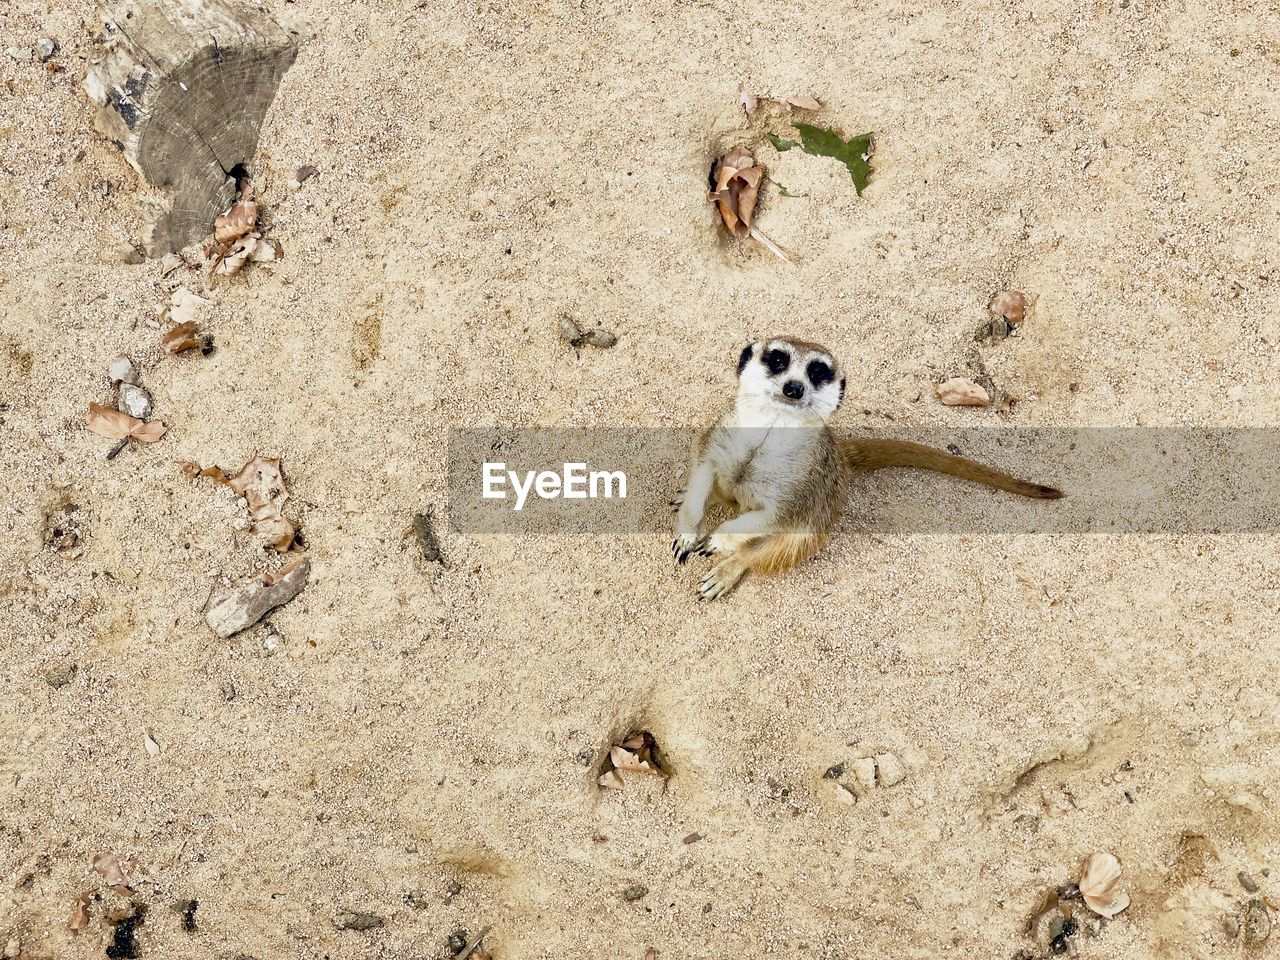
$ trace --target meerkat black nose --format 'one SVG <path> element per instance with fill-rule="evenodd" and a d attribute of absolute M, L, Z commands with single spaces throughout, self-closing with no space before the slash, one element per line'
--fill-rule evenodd
<path fill-rule="evenodd" d="M 798 380 L 788 380 L 783 387 L 783 395 L 790 399 L 797 400 L 803 397 L 805 389 L 804 385 Z"/>

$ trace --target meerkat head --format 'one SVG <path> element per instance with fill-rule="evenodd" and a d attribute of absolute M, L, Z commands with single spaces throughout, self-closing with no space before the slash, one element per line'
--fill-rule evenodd
<path fill-rule="evenodd" d="M 744 348 L 738 361 L 739 397 L 801 413 L 808 413 L 825 420 L 838 408 L 843 398 L 845 377 L 831 353 L 817 344 L 785 337 L 756 341 Z"/>

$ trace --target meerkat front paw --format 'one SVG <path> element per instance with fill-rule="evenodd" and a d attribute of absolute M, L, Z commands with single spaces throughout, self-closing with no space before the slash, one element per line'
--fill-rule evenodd
<path fill-rule="evenodd" d="M 715 600 L 732 590 L 742 578 L 745 572 L 735 560 L 727 559 L 715 565 L 700 581 L 698 591 L 700 599 L 707 600 Z"/>
<path fill-rule="evenodd" d="M 673 539 L 672 546 L 673 556 L 678 563 L 683 565 L 690 554 L 701 549 L 705 544 L 705 538 L 699 538 L 696 533 L 679 534 Z"/>
<path fill-rule="evenodd" d="M 684 502 L 688 490 L 682 488 L 669 503 L 672 509 L 672 512 L 678 513 Z"/>

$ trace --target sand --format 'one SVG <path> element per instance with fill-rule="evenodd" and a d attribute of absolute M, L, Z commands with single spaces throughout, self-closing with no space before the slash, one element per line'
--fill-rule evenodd
<path fill-rule="evenodd" d="M 425 562 L 408 530 L 412 513 L 445 502 L 444 442 L 451 426 L 699 426 L 729 395 L 741 345 L 779 330 L 822 341 L 846 364 L 850 388 L 837 427 L 1273 425 L 1280 417 L 1275 365 L 1280 148 L 1280 19 L 1266 3 L 825 4 L 367 3 L 268 0 L 307 35 L 266 121 L 252 174 L 286 261 L 216 284 L 203 323 L 218 347 L 211 356 L 162 357 L 160 316 L 174 286 L 204 290 L 205 276 L 120 263 L 120 245 L 140 232 L 148 189 L 91 127 L 83 77 L 93 5 L 10 0 L 0 12 L 0 49 L 56 38 L 58 71 L 0 54 L 0 463 L 6 488 L 0 519 L 0 939 L 33 960 L 103 956 L 110 914 L 149 904 L 138 938 L 140 957 L 445 957 L 450 933 L 487 927 L 494 958 L 695 958 L 1016 957 L 1034 908 L 1095 849 L 1118 856 L 1132 906 L 1071 938 L 1083 958 L 1245 956 L 1227 923 L 1251 897 L 1280 898 L 1275 614 L 1280 578 L 1275 536 L 909 536 L 860 533 L 857 514 L 884 498 L 1003 502 L 943 478 L 877 475 L 854 491 L 849 518 L 818 559 L 711 605 L 694 602 L 699 567 L 673 568 L 664 536 L 482 538 L 441 530 L 445 567 Z M 313 570 L 310 585 L 265 625 L 219 641 L 200 613 L 213 589 L 271 567 L 230 490 L 183 477 L 180 461 L 238 467 L 256 454 L 282 457 Z M 872 184 L 860 199 L 839 164 L 760 144 L 786 117 L 771 106 L 749 123 L 735 105 L 740 81 L 760 93 L 817 95 L 818 121 L 877 137 Z M 766 188 L 757 222 L 797 263 L 723 239 L 703 186 L 712 155 L 742 139 L 795 198 Z M 135 358 L 169 436 L 106 461 L 111 443 L 84 430 L 87 403 L 112 401 L 104 370 L 119 352 Z M 652 731 L 673 775 L 604 794 L 593 783 L 608 744 L 634 728 Z M 824 769 L 885 751 L 901 758 L 906 779 L 844 803 Z M 938 405 L 932 385 L 952 375 L 982 377 L 1019 401 L 1008 414 Z M 1016 338 L 980 345 L 988 298 L 1002 287 L 1026 290 L 1033 304 Z M 90 864 L 99 852 L 145 866 L 130 900 L 109 892 Z M 573 351 L 558 338 L 561 313 L 618 333 L 614 349 Z M 73 504 L 84 552 L 69 560 L 45 545 L 46 518 Z M 386 923 L 368 931 L 334 929 L 339 911 L 369 911 Z M 92 892 L 86 930 L 65 929 L 78 894 Z M 321 173 L 292 192 L 287 183 L 304 163 Z M 198 900 L 191 932 L 171 903 Z"/>

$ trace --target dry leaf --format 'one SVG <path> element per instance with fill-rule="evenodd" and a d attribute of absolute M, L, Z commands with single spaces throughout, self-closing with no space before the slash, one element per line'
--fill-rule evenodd
<path fill-rule="evenodd" d="M 613 769 L 598 777 L 598 783 L 600 787 L 610 789 L 622 790 L 625 784 L 617 770 Z"/>
<path fill-rule="evenodd" d="M 258 205 L 252 198 L 251 188 L 246 187 L 239 200 L 234 203 L 223 213 L 215 218 L 214 227 L 214 239 L 220 243 L 229 243 L 253 231 L 258 218 Z"/>
<path fill-rule="evenodd" d="M 117 410 L 108 408 L 96 403 L 90 403 L 87 419 L 87 426 L 90 431 L 100 436 L 112 439 L 132 438 L 147 443 L 154 443 L 160 440 L 168 430 L 162 421 L 144 421 Z"/>
<path fill-rule="evenodd" d="M 987 391 L 980 385 L 962 377 L 954 377 L 936 386 L 936 392 L 939 399 L 944 405 L 953 406 L 986 406 L 990 404 L 990 397 Z"/>
<path fill-rule="evenodd" d="M 259 234 L 253 233 L 236 240 L 234 245 L 223 256 L 215 271 L 218 275 L 231 276 L 237 274 L 254 254 L 258 248 L 261 238 Z"/>
<path fill-rule="evenodd" d="M 1117 886 L 1121 873 L 1121 867 L 1117 859 L 1109 853 L 1093 853 L 1084 860 L 1078 885 L 1087 906 L 1096 913 L 1109 919 L 1123 910 L 1130 904 L 1129 894 Z"/>
<path fill-rule="evenodd" d="M 260 238 L 258 244 L 251 254 L 249 259 L 255 262 L 270 262 L 284 259 L 282 245 L 277 240 L 266 238 Z"/>
<path fill-rule="evenodd" d="M 126 871 L 127 864 L 114 854 L 97 854 L 92 861 L 93 869 L 100 874 L 111 889 L 122 896 L 129 896 L 133 893 L 130 887 L 131 881 Z"/>
<path fill-rule="evenodd" d="M 78 896 L 67 926 L 68 930 L 74 932 L 78 932 L 86 927 L 88 922 L 88 913 L 89 893 L 82 893 Z"/>
<path fill-rule="evenodd" d="M 656 960 L 657 956 L 656 950 L 652 947 L 648 947 L 645 952 L 643 960 Z"/>
<path fill-rule="evenodd" d="M 289 497 L 279 459 L 272 459 L 256 456 L 237 473 L 229 478 L 219 466 L 203 468 L 192 462 L 182 463 L 183 473 L 191 480 L 204 476 L 228 485 L 239 495 L 245 497 L 254 523 L 253 532 L 265 538 L 276 551 L 283 552 L 296 548 L 296 528 L 283 516 L 283 508 Z M 287 567 L 277 575 L 282 576 L 292 567 Z"/>
<path fill-rule="evenodd" d="M 717 164 L 715 172 L 715 190 L 711 196 L 716 202 L 724 223 L 729 232 L 740 239 L 751 235 L 751 221 L 757 201 L 760 185 L 764 175 L 764 168 L 756 164 L 752 156 L 740 145 L 727 153 Z"/>
<path fill-rule="evenodd" d="M 196 309 L 211 302 L 210 301 L 191 292 L 184 287 L 180 287 L 172 293 L 169 315 L 170 320 L 176 324 L 192 322 L 196 319 Z"/>
<path fill-rule="evenodd" d="M 203 344 L 197 335 L 199 331 L 198 324 L 192 320 L 174 325 L 161 339 L 162 346 L 167 354 L 173 356 L 190 349 L 201 348 Z"/>
<path fill-rule="evenodd" d="M 790 105 L 801 109 L 812 110 L 817 110 L 821 108 L 819 101 L 811 96 L 797 95 L 785 98 L 784 102 Z"/>
<path fill-rule="evenodd" d="M 279 459 L 270 459 L 257 456 L 227 481 L 233 490 L 248 501 L 251 516 L 255 522 L 253 529 L 255 533 L 266 538 L 272 547 L 280 552 L 287 552 L 295 545 L 296 529 L 283 515 L 283 508 L 288 495 Z"/>
<path fill-rule="evenodd" d="M 738 97 L 739 103 L 744 112 L 748 114 L 752 113 L 758 106 L 758 98 L 748 90 L 745 83 L 741 83 L 738 89 Z"/>
<path fill-rule="evenodd" d="M 613 746 L 610 752 L 610 759 L 616 769 L 641 772 L 654 773 L 658 772 L 646 761 L 642 759 L 636 754 L 620 746 Z"/>
<path fill-rule="evenodd" d="M 159 745 L 154 740 L 148 732 L 144 731 L 144 746 L 148 755 L 154 758 L 159 756 L 161 752 Z"/>
<path fill-rule="evenodd" d="M 1026 299 L 1025 294 L 1020 291 L 1005 290 L 996 294 L 989 303 L 989 309 L 992 313 L 1005 318 L 1008 322 L 1016 324 L 1022 322 L 1025 316 Z"/>

